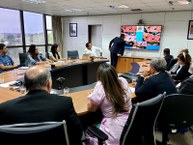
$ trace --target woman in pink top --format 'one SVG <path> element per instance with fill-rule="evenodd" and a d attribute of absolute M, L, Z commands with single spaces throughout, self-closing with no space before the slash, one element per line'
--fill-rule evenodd
<path fill-rule="evenodd" d="M 128 82 L 123 78 L 119 78 L 114 67 L 105 63 L 104 63 L 99 66 L 99 67 L 97 71 L 97 79 L 98 81 L 95 87 L 93 92 L 88 96 L 89 100 L 88 107 L 89 111 L 94 112 L 98 109 L 102 109 L 101 110 L 103 114 L 103 118 L 100 125 L 100 129 L 108 135 L 108 140 L 104 142 L 107 145 L 119 145 L 119 142 L 122 131 L 130 112 L 131 108 L 130 90 L 128 86 Z M 90 136 L 90 142 L 89 144 L 93 145 L 97 144 L 97 139 L 95 138 L 91 138 Z"/>

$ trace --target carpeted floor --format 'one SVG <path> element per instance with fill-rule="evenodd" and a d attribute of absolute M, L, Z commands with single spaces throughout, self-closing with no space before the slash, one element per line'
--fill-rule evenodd
<path fill-rule="evenodd" d="M 191 131 L 189 131 L 183 134 L 181 133 L 172 134 L 169 134 L 169 139 L 168 144 L 171 145 L 193 145 L 193 132 Z M 156 134 L 157 140 L 159 140 L 160 142 L 161 138 L 161 134 L 160 132 L 156 132 Z"/>

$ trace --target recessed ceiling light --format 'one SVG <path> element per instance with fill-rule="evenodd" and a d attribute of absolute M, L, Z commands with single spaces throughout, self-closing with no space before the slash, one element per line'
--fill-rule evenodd
<path fill-rule="evenodd" d="M 41 4 L 46 3 L 46 0 L 22 0 L 22 1 L 31 3 L 36 4 Z"/>
<path fill-rule="evenodd" d="M 110 5 L 109 7 L 113 9 L 128 9 L 129 7 L 125 5 L 120 5 L 114 6 Z"/>
<path fill-rule="evenodd" d="M 172 5 L 187 5 L 191 4 L 191 0 L 176 0 L 174 1 L 169 1 L 169 4 Z"/>
<path fill-rule="evenodd" d="M 76 13 L 77 12 L 81 12 L 83 10 L 79 9 L 75 9 L 74 8 L 70 9 L 65 9 L 66 12 L 72 12 Z"/>

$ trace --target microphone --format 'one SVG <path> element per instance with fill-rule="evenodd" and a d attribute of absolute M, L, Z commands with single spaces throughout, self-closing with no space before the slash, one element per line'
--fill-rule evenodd
<path fill-rule="evenodd" d="M 58 89 L 61 90 L 59 89 L 64 89 L 65 78 L 64 77 L 60 77 L 56 79 L 56 80 L 59 85 Z"/>

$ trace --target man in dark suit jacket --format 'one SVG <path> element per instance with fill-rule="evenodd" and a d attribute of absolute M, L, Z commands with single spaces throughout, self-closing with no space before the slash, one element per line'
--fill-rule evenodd
<path fill-rule="evenodd" d="M 145 72 L 138 78 L 137 83 L 135 89 L 136 98 L 133 101 L 134 103 L 137 102 L 145 101 L 146 100 L 154 97 L 161 93 L 167 92 L 165 93 L 168 94 L 176 93 L 176 91 L 177 91 L 173 80 L 170 75 L 166 72 L 165 71 L 166 66 L 166 62 L 164 58 L 155 58 L 151 61 L 150 66 L 150 72 L 151 76 L 144 81 L 144 76 L 145 76 L 148 74 Z"/>
<path fill-rule="evenodd" d="M 50 73 L 47 69 L 39 66 L 35 66 L 26 71 L 24 78 L 24 84 L 26 88 L 29 92 L 24 96 L 8 101 L 4 103 L 0 104 L 0 125 L 6 124 L 25 123 L 37 122 L 52 121 L 60 121 L 65 120 L 67 124 L 68 133 L 70 142 L 73 145 L 81 145 L 82 127 L 80 121 L 74 109 L 71 97 L 59 96 L 54 94 L 50 94 L 52 83 Z"/>
<path fill-rule="evenodd" d="M 124 51 L 124 47 L 126 44 L 125 40 L 124 42 L 125 35 L 123 34 L 121 34 L 120 37 L 116 37 L 110 41 L 109 45 L 109 49 L 111 53 L 111 65 L 112 65 L 116 68 L 117 61 L 118 59 L 118 55 L 123 55 Z"/>
<path fill-rule="evenodd" d="M 173 58 L 172 54 L 171 56 L 170 53 L 170 49 L 169 48 L 165 48 L 163 51 L 165 62 L 166 60 L 167 66 L 168 67 L 170 63 Z"/>

